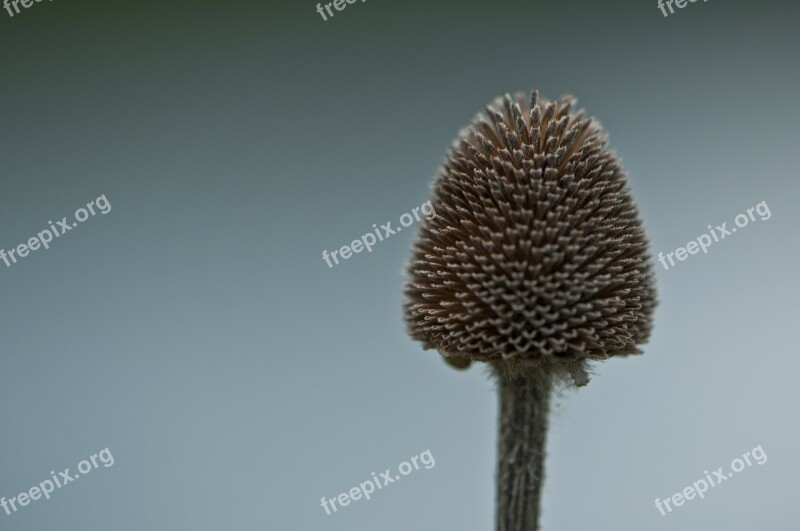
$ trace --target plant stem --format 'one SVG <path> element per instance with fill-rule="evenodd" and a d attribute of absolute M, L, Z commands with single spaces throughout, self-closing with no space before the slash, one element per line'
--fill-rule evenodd
<path fill-rule="evenodd" d="M 511 374 L 496 367 L 499 381 L 500 425 L 498 452 L 497 500 L 496 531 L 538 531 L 540 496 L 543 480 L 545 449 L 551 383 L 547 373 L 521 373 Z"/>

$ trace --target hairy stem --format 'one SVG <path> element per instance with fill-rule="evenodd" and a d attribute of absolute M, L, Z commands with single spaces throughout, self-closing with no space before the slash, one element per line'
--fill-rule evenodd
<path fill-rule="evenodd" d="M 543 480 L 545 449 L 551 383 L 547 373 L 511 373 L 497 369 L 500 395 L 500 428 L 498 450 L 497 500 L 496 531 L 538 531 L 540 496 Z"/>

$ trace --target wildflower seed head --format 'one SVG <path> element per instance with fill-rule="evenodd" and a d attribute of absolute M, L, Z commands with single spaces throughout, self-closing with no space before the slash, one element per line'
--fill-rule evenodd
<path fill-rule="evenodd" d="M 436 348 L 453 367 L 464 368 L 472 361 L 486 361 L 512 372 L 531 366 L 564 367 L 577 385 L 587 382 L 584 361 L 640 352 L 636 347 L 648 339 L 656 296 L 648 243 L 619 158 L 607 146 L 607 140 L 598 121 L 572 109 L 576 100 L 566 95 L 556 103 L 539 98 L 536 90 L 527 99 L 522 93 L 498 98 L 460 132 L 433 184 L 432 205 L 437 215 L 421 222 L 408 269 L 411 278 L 406 286 L 405 317 L 410 335 L 426 348 Z"/>

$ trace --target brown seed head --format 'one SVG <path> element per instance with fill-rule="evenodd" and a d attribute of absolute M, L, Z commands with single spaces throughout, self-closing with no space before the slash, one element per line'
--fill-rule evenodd
<path fill-rule="evenodd" d="M 431 201 L 436 216 L 422 221 L 410 262 L 405 315 L 410 335 L 428 348 L 437 348 L 454 367 L 464 368 L 472 361 L 505 361 L 504 366 L 521 369 L 529 365 L 564 366 L 578 385 L 588 382 L 583 361 L 639 352 L 635 346 L 648 340 L 656 298 L 647 239 L 618 157 L 608 149 L 600 123 L 572 110 L 575 99 L 565 95 L 557 103 L 540 99 L 534 90 L 529 101 L 521 94 L 499 98 L 459 134 L 434 182 Z"/>

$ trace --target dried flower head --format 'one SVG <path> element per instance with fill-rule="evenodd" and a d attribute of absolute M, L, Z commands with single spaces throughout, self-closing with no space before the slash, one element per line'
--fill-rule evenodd
<path fill-rule="evenodd" d="M 607 146 L 607 139 L 598 121 L 573 110 L 574 99 L 568 95 L 553 103 L 540 98 L 535 90 L 528 101 L 522 93 L 500 97 L 460 132 L 434 182 L 431 201 L 437 215 L 422 222 L 409 267 L 411 278 L 406 287 L 405 315 L 410 335 L 428 347 L 438 349 L 454 367 L 464 368 L 472 361 L 506 361 L 499 364 L 517 370 L 536 365 L 566 368 L 576 384 L 586 384 L 585 360 L 639 352 L 636 345 L 648 340 L 656 298 L 647 240 L 619 158 Z"/>

